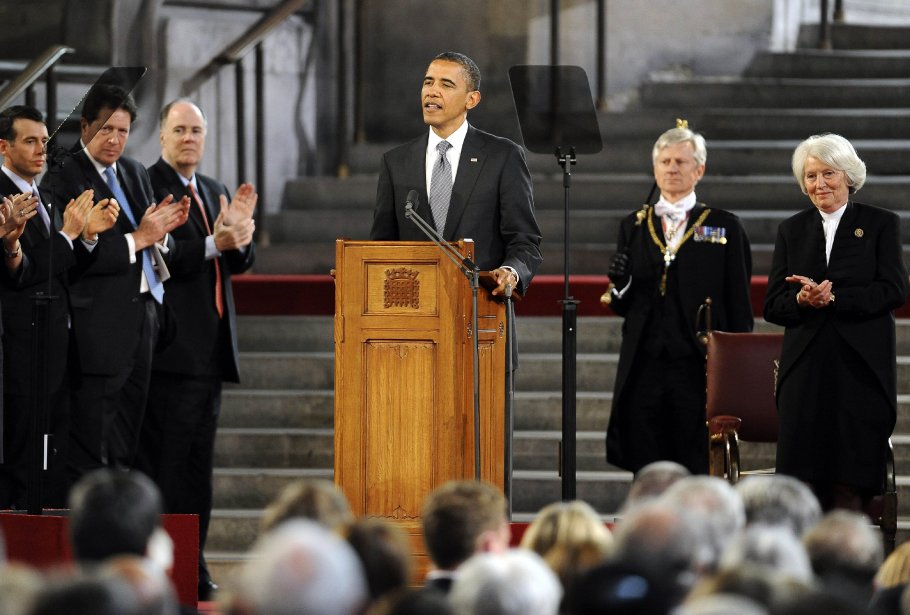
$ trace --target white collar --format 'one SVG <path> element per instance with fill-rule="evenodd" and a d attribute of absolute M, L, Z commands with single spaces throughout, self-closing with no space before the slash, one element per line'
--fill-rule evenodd
<path fill-rule="evenodd" d="M 438 143 L 444 140 L 448 142 L 455 150 L 460 151 L 462 147 L 467 134 L 469 123 L 465 120 L 454 132 L 444 139 L 438 136 L 431 126 L 429 130 L 428 151 L 436 151 L 436 147 Z"/>

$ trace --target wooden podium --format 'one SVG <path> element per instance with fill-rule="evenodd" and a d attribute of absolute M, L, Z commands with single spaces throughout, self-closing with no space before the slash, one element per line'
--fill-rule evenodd
<path fill-rule="evenodd" d="M 336 246 L 334 343 L 335 357 L 334 479 L 350 501 L 354 514 L 381 517 L 400 522 L 411 533 L 419 533 L 420 510 L 428 492 L 450 479 L 474 478 L 474 391 L 473 387 L 472 294 L 469 281 L 439 247 L 430 242 L 381 242 L 338 240 Z M 503 488 L 506 321 L 504 305 L 481 286 L 478 295 L 478 307 L 481 437 L 481 478 Z M 473 259 L 473 241 L 465 240 L 452 245 Z"/>

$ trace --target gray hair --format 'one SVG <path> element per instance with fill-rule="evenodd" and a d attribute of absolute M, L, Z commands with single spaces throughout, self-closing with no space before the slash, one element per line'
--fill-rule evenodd
<path fill-rule="evenodd" d="M 311 615 L 354 615 L 361 612 L 368 599 L 367 585 L 361 562 L 351 546 L 339 537 L 315 522 L 306 520 L 289 520 L 262 536 L 253 548 L 253 555 L 244 568 L 240 586 L 240 597 L 252 606 L 255 615 L 295 615 L 302 612 Z"/>
<path fill-rule="evenodd" d="M 777 526 L 782 525 L 788 527 L 800 538 L 821 519 L 822 513 L 817 497 L 805 483 L 791 476 L 780 474 L 751 476 L 737 484 L 735 488 L 742 498 L 745 506 L 746 518 L 749 524 L 760 523 Z"/>
<path fill-rule="evenodd" d="M 809 558 L 801 542 L 789 529 L 779 526 L 767 526 L 759 524 L 751 526 L 734 538 L 722 554 L 720 562 L 720 570 L 737 570 L 746 565 L 753 565 L 781 575 L 785 578 L 808 585 L 812 583 L 814 577 Z"/>
<path fill-rule="evenodd" d="M 798 145 L 794 151 L 791 163 L 793 174 L 799 186 L 804 194 L 809 194 L 805 185 L 805 168 L 808 157 L 813 157 L 836 169 L 844 172 L 846 176 L 850 194 L 857 192 L 864 184 L 866 180 L 866 167 L 864 162 L 860 159 L 851 143 L 842 136 L 831 133 L 811 136 Z"/>
<path fill-rule="evenodd" d="M 555 574 L 537 553 L 523 549 L 514 549 L 501 554 L 483 553 L 473 556 L 462 565 L 450 591 L 449 601 L 457 615 L 524 615 L 528 613 L 543 615 L 557 615 L 563 591 Z"/>
<path fill-rule="evenodd" d="M 652 162 L 656 162 L 659 155 L 660 151 L 666 147 L 680 143 L 690 142 L 694 150 L 694 157 L 698 165 L 706 165 L 707 153 L 705 140 L 702 135 L 687 128 L 673 128 L 665 132 L 658 138 L 653 147 L 652 152 Z"/>
<path fill-rule="evenodd" d="M 814 570 L 819 575 L 832 571 L 850 571 L 866 575 L 870 582 L 883 562 L 883 545 L 879 534 L 870 524 L 868 517 L 860 513 L 846 510 L 836 509 L 826 514 L 819 523 L 804 536 L 803 541 Z"/>

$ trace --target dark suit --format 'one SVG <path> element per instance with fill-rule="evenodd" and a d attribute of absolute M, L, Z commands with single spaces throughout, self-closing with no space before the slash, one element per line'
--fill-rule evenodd
<path fill-rule="evenodd" d="M 444 239 L 452 241 L 463 238 L 473 239 L 475 247 L 474 261 L 481 270 L 491 270 L 504 265 L 514 268 L 519 277 L 519 292 L 525 292 L 542 260 L 539 248 L 541 237 L 534 213 L 531 179 L 522 149 L 512 141 L 486 133 L 469 126 L 458 164 L 445 226 Z M 405 204 L 408 192 L 413 189 L 419 193 L 418 214 L 432 224 L 432 214 L 428 203 L 425 166 L 428 137 L 427 132 L 420 137 L 388 152 L 383 156 L 377 191 L 376 205 L 370 240 L 395 240 L 426 241 L 427 237 L 405 216 Z"/>
<path fill-rule="evenodd" d="M 698 221 L 707 210 L 703 204 L 695 204 L 685 226 L 694 233 L 679 246 L 675 259 L 667 270 L 666 293 L 662 296 L 659 290 L 664 269 L 664 256 L 651 234 L 649 218 L 659 242 L 665 243 L 660 218 L 654 215 L 652 206 L 639 223 L 637 213 L 626 217 L 620 227 L 618 248 L 628 250 L 632 282 L 621 297 L 614 294 L 611 306 L 616 313 L 624 317 L 622 342 L 614 389 L 612 408 L 607 435 L 607 460 L 613 464 L 634 472 L 652 461 L 667 459 L 683 464 L 693 472 L 707 472 L 707 434 L 705 424 L 705 384 L 704 345 L 696 338 L 696 316 L 700 306 L 711 297 L 712 328 L 725 331 L 750 331 L 754 325 L 750 298 L 751 258 L 749 241 L 737 217 L 723 210 L 711 209 L 703 220 Z M 707 229 L 723 229 L 724 241 L 712 240 L 703 233 L 694 232 L 695 225 Z"/>
<path fill-rule="evenodd" d="M 30 394 L 34 369 L 43 369 L 47 399 L 49 433 L 54 434 L 52 445 L 57 454 L 49 461 L 47 480 L 44 484 L 42 502 L 49 507 L 64 507 L 66 494 L 65 455 L 69 416 L 69 379 L 67 375 L 67 359 L 69 348 L 69 310 L 68 277 L 79 256 L 83 262 L 88 253 L 82 246 L 69 244 L 58 232 L 50 232 L 37 214 L 26 226 L 20 238 L 23 259 L 19 271 L 11 276 L 5 266 L 0 268 L 3 334 L 4 427 L 3 434 L 4 465 L 0 467 L 0 508 L 15 507 L 24 508 L 28 469 L 27 446 L 30 418 Z M 33 359 L 33 295 L 39 291 L 48 292 L 56 298 L 47 304 L 48 345 L 43 365 L 37 366 Z M 0 195 L 9 196 L 23 191 L 4 173 L 0 171 Z M 49 213 L 55 230 L 63 227 L 59 207 L 53 207 Z M 42 203 L 46 206 L 50 197 L 45 191 L 41 191 Z M 48 286 L 49 260 L 54 268 Z"/>
<path fill-rule="evenodd" d="M 836 482 L 874 491 L 882 489 L 887 443 L 896 421 L 896 346 L 893 310 L 905 302 L 908 292 L 908 273 L 903 261 L 898 216 L 890 211 L 850 201 L 837 227 L 829 262 L 825 261 L 825 239 L 821 216 L 813 206 L 781 223 L 777 237 L 763 316 L 769 321 L 786 327 L 779 366 L 777 400 L 780 418 L 780 430 L 777 453 L 777 471 L 810 481 Z M 834 303 L 823 309 L 800 308 L 795 299 L 802 286 L 784 281 L 791 274 L 805 275 L 819 281 L 827 279 L 833 283 Z"/>
<path fill-rule="evenodd" d="M 221 400 L 222 381 L 239 382 L 239 361 L 235 310 L 230 275 L 244 272 L 251 267 L 256 257 L 253 244 L 242 250 L 228 250 L 217 257 L 222 281 L 223 317 L 219 318 L 214 302 L 215 284 L 215 260 L 205 260 L 205 238 L 209 233 L 198 206 L 174 169 L 161 158 L 148 171 L 156 199 L 160 201 L 171 193 L 177 200 L 185 196 L 192 198 L 188 221 L 170 234 L 174 244 L 169 265 L 172 278 L 168 279 L 165 301 L 177 323 L 177 335 L 170 345 L 155 355 L 145 423 L 142 430 L 141 466 L 159 484 L 168 512 L 198 514 L 200 521 L 200 555 L 205 542 L 212 504 L 212 478 L 214 445 Z M 220 209 L 219 196 L 231 197 L 225 185 L 217 180 L 197 173 L 195 177 L 199 195 L 205 207 L 209 228 L 213 230 Z"/>
<path fill-rule="evenodd" d="M 75 477 L 95 468 L 105 466 L 128 468 L 133 464 L 147 395 L 153 345 L 158 338 L 158 307 L 148 293 L 140 293 L 142 255 L 137 253 L 135 263 L 130 263 L 126 234 L 136 230 L 122 210 L 114 226 L 100 235 L 92 254 L 92 261 L 70 286 L 73 338 L 79 371 L 79 380 L 75 387 L 70 449 L 70 461 Z M 58 173 L 48 173 L 40 185 L 51 192 L 54 204 L 65 204 L 88 188 L 93 188 L 95 201 L 114 196 L 83 150 L 71 152 Z M 153 198 L 147 172 L 138 162 L 123 156 L 117 162 L 118 178 L 138 223 Z"/>

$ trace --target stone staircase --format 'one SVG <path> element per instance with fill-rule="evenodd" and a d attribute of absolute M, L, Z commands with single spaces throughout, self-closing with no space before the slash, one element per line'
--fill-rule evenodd
<path fill-rule="evenodd" d="M 257 535 L 261 512 L 286 483 L 302 477 L 333 478 L 333 323 L 331 317 L 302 316 L 298 317 L 240 317 L 242 385 L 226 389 L 216 447 L 215 502 L 207 555 L 216 578 L 227 582 Z M 516 374 L 513 499 L 514 520 L 529 520 L 540 507 L 560 499 L 560 479 L 556 472 L 561 414 L 561 319 L 557 317 L 521 317 L 516 322 L 522 343 L 521 367 Z M 610 317 L 581 317 L 578 322 L 577 493 L 608 519 L 617 512 L 627 492 L 631 474 L 605 464 L 604 435 L 610 411 L 612 385 L 618 356 L 621 319 Z M 910 362 L 910 321 L 898 321 L 898 353 L 899 410 L 894 442 L 898 472 L 910 466 Z M 899 477 L 899 542 L 910 538 L 910 476 Z M 743 444 L 744 465 L 748 467 L 773 467 L 774 446 Z M 777 330 L 776 326 L 758 322 L 757 330 Z"/>

